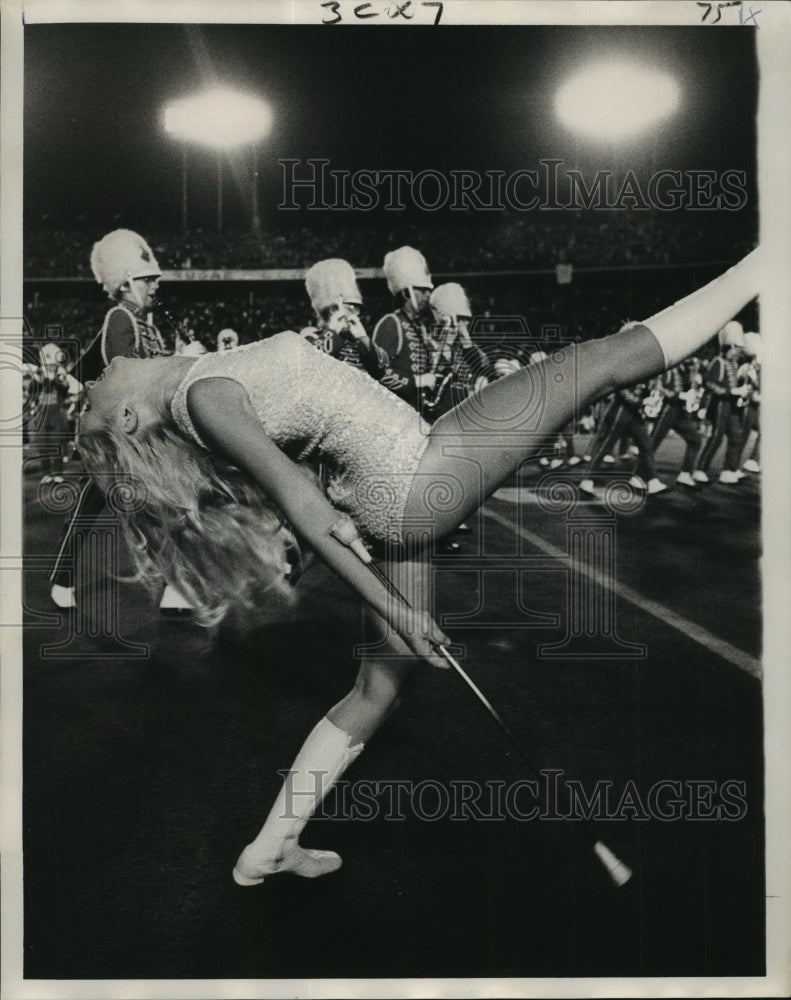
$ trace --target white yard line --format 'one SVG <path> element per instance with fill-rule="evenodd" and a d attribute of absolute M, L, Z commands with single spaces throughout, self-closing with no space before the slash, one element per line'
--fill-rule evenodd
<path fill-rule="evenodd" d="M 752 676 L 760 679 L 762 675 L 761 661 L 734 646 L 660 603 L 642 595 L 630 587 L 613 579 L 609 580 L 603 579 L 600 572 L 590 569 L 584 564 L 576 564 L 576 571 L 613 591 L 620 598 L 632 604 Z M 485 516 L 499 524 L 510 529 L 536 548 L 567 566 L 571 567 L 572 561 L 566 552 L 532 532 L 486 506 L 484 510 Z M 525 491 L 522 496 L 527 501 L 529 496 Z"/>

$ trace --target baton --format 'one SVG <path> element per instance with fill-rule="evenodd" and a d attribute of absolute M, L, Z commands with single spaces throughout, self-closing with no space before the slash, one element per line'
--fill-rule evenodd
<path fill-rule="evenodd" d="M 446 661 L 473 693 L 504 734 L 522 760 L 536 777 L 540 776 L 541 768 L 483 693 L 444 644 L 431 641 L 431 645 Z M 411 604 L 395 585 L 376 564 L 350 519 L 342 517 L 330 530 L 330 535 L 345 546 L 351 549 L 385 587 L 390 594 L 410 610 L 414 610 Z M 632 877 L 632 870 L 623 862 L 595 835 L 589 821 L 583 819 L 583 827 L 594 851 L 616 888 L 625 885 Z"/>

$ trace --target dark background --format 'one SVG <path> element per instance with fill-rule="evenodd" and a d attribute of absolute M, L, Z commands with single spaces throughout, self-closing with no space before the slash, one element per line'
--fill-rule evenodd
<path fill-rule="evenodd" d="M 710 31 L 677 27 L 419 27 L 406 32 L 386 28 L 346 29 L 326 26 L 108 25 L 33 25 L 25 31 L 25 225 L 70 224 L 78 220 L 134 219 L 139 230 L 179 228 L 181 200 L 181 148 L 161 127 L 164 105 L 218 81 L 266 98 L 275 113 L 272 132 L 261 144 L 259 163 L 262 214 L 271 221 L 281 189 L 278 159 L 327 157 L 336 169 L 516 169 L 535 166 L 541 157 L 556 157 L 590 171 L 627 164 L 646 180 L 651 169 L 746 169 L 754 181 L 757 76 L 754 33 L 734 27 Z M 677 78 L 683 94 L 680 109 L 667 121 L 620 147 L 580 142 L 557 123 L 552 105 L 555 89 L 574 69 L 593 59 L 627 58 L 644 66 L 656 65 Z M 194 147 L 190 153 L 190 193 L 196 221 L 213 222 L 215 161 L 212 152 Z M 243 221 L 246 202 L 228 187 L 228 218 Z M 358 213 L 360 225 L 380 224 L 377 214 Z M 244 190 L 244 162 L 232 162 Z"/>

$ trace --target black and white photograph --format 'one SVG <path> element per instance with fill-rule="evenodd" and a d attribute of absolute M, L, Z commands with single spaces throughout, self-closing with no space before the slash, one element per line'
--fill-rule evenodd
<path fill-rule="evenodd" d="M 789 343 L 791 4 L 770 2 L 578 3 L 415 0 L 127 3 L 3 0 L 0 458 L 2 462 L 3 997 L 31 997 L 783 996 L 789 992 L 789 640 L 791 353 Z"/>

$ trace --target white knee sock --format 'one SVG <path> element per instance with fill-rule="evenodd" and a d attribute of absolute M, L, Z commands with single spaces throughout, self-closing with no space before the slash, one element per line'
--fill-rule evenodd
<path fill-rule="evenodd" d="M 664 355 L 666 368 L 670 369 L 709 341 L 727 321 L 731 319 L 758 294 L 761 268 L 761 248 L 755 250 L 721 276 L 690 295 L 641 323 L 650 329 L 659 343 Z"/>
<path fill-rule="evenodd" d="M 343 772 L 362 752 L 364 745 L 351 746 L 351 737 L 332 723 L 329 719 L 323 718 L 310 733 L 298 754 L 285 780 L 278 796 L 259 834 L 245 849 L 234 872 L 235 879 L 243 885 L 262 880 L 264 875 L 277 872 L 283 859 L 297 848 L 299 835 L 327 793 Z M 293 866 L 288 869 L 300 874 L 314 875 L 323 873 L 307 859 L 306 870 L 301 872 Z M 314 857 L 320 852 L 313 852 Z"/>

